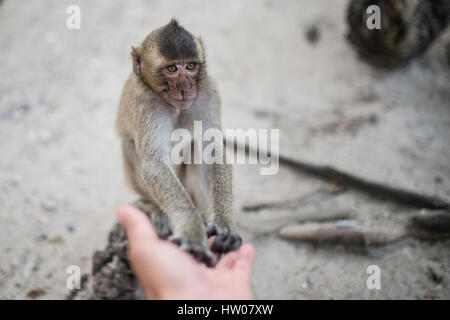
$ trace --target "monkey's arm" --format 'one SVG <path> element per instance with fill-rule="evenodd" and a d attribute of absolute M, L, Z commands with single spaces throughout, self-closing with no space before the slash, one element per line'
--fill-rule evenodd
<path fill-rule="evenodd" d="M 241 238 L 237 232 L 237 227 L 233 217 L 232 169 L 232 165 L 226 163 L 226 148 L 224 148 L 222 154 L 223 159 L 222 164 L 216 163 L 212 164 L 210 185 L 213 190 L 213 211 L 208 223 L 207 232 L 208 236 L 217 235 L 211 249 L 216 252 L 226 252 L 238 248 L 242 242 Z M 220 116 L 221 103 L 215 82 L 209 77 L 208 86 L 209 90 L 212 94 L 207 97 L 207 101 L 200 105 L 210 109 L 202 113 L 203 125 L 203 129 L 215 128 L 221 130 L 221 114 Z M 222 142 L 221 147 L 225 146 Z"/>
<path fill-rule="evenodd" d="M 234 226 L 234 222 L 232 216 L 232 204 L 233 200 L 232 189 L 232 166 L 225 163 L 225 157 L 224 158 L 224 164 L 213 163 L 213 184 L 214 216 L 213 216 L 217 223 L 222 223 L 229 224 Z"/>
<path fill-rule="evenodd" d="M 227 252 L 238 248 L 243 241 L 237 232 L 237 228 L 232 215 L 232 203 L 233 199 L 232 190 L 232 166 L 225 163 L 225 155 L 223 164 L 213 164 L 213 190 L 214 212 L 211 220 L 209 223 L 207 231 L 208 236 L 213 235 L 217 235 L 215 240 L 212 245 L 212 250 L 216 252 Z"/>
<path fill-rule="evenodd" d="M 205 227 L 202 218 L 190 199 L 190 198 L 182 184 L 166 162 L 156 153 L 147 154 L 140 170 L 140 174 L 154 200 L 159 206 L 162 211 L 167 214 L 172 225 L 173 233 L 170 239 L 179 245 L 181 249 L 188 251 L 197 259 L 209 265 L 213 265 L 213 259 L 208 247 Z"/>
<path fill-rule="evenodd" d="M 215 162 L 211 165 L 210 186 L 212 186 L 213 207 L 213 211 L 208 222 L 207 232 L 208 236 L 217 235 L 215 240 L 212 246 L 212 250 L 216 252 L 227 252 L 237 248 L 241 245 L 242 240 L 237 231 L 237 226 L 234 220 L 233 215 L 232 170 L 232 164 L 227 164 L 226 149 L 222 142 L 219 147 L 223 148 L 222 157 L 222 163 Z M 221 130 L 220 124 L 206 121 L 205 129 L 210 128 L 215 128 Z M 216 111 L 220 106 L 220 101 L 216 100 Z"/>

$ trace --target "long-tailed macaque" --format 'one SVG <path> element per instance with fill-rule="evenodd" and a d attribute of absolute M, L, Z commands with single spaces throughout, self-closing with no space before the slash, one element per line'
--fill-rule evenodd
<path fill-rule="evenodd" d="M 139 47 L 132 47 L 133 71 L 126 82 L 122 93 L 116 125 L 121 138 L 126 176 L 134 190 L 140 194 L 141 199 L 135 204 L 148 214 L 156 227 L 160 237 L 169 239 L 191 254 L 198 260 L 210 266 L 213 262 L 207 239 L 208 236 L 216 235 L 211 250 L 221 253 L 236 249 L 242 244 L 232 217 L 232 167 L 228 164 L 190 164 L 174 165 L 171 161 L 171 132 L 178 128 L 184 128 L 192 132 L 194 121 L 202 121 L 203 132 L 211 127 L 221 129 L 220 108 L 220 98 L 213 80 L 207 73 L 204 47 L 201 39 L 195 36 L 181 26 L 173 19 L 170 23 L 150 33 Z"/>

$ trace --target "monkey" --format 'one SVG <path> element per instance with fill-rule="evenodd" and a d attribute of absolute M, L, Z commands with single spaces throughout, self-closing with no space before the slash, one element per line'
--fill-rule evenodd
<path fill-rule="evenodd" d="M 232 166 L 226 162 L 209 164 L 173 164 L 170 157 L 171 144 L 170 137 L 174 129 L 182 128 L 192 132 L 194 121 L 202 121 L 203 132 L 210 128 L 221 130 L 221 102 L 215 81 L 207 72 L 206 55 L 202 39 L 194 35 L 179 24 L 176 19 L 172 19 L 168 24 L 151 32 L 139 46 L 132 46 L 131 57 L 133 68 L 122 90 L 116 122 L 116 127 L 121 141 L 125 175 L 129 184 L 141 196 L 136 205 L 148 214 L 161 238 L 170 240 L 189 253 L 197 260 L 209 266 L 213 266 L 212 253 L 208 246 L 208 237 L 217 235 L 211 247 L 213 252 L 224 253 L 237 249 L 242 241 L 232 214 Z"/>

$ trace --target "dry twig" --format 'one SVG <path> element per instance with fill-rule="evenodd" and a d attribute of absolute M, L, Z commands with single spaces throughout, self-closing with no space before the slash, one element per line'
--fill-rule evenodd
<path fill-rule="evenodd" d="M 450 208 L 450 203 L 436 197 L 420 194 L 415 192 L 368 180 L 350 173 L 347 173 L 332 167 L 313 164 L 284 156 L 279 154 L 279 162 L 294 169 L 302 171 L 308 174 L 316 176 L 327 181 L 335 181 L 341 186 L 353 188 L 366 192 L 370 194 L 379 196 L 407 205 L 421 208 L 434 209 L 445 209 Z M 257 149 L 246 145 L 239 145 L 234 141 L 228 140 L 226 145 L 235 146 L 238 150 L 245 150 L 246 153 L 258 154 Z"/>

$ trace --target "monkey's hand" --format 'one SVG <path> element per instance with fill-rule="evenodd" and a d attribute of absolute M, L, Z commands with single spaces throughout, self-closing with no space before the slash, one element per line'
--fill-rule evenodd
<path fill-rule="evenodd" d="M 215 218 L 209 225 L 207 229 L 207 236 L 209 237 L 215 235 L 217 235 L 212 245 L 212 251 L 219 253 L 225 253 L 236 249 L 240 247 L 242 243 L 242 239 L 237 232 L 235 227 L 233 223 L 229 223 L 220 219 Z"/>
<path fill-rule="evenodd" d="M 208 246 L 207 239 L 204 232 L 202 232 L 196 235 L 192 233 L 188 233 L 184 235 L 180 235 L 174 234 L 169 238 L 169 240 L 179 246 L 183 250 L 191 254 L 196 260 L 201 262 L 210 267 L 214 267 L 214 261 L 213 256 Z"/>

